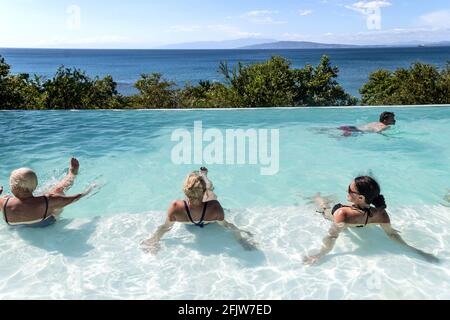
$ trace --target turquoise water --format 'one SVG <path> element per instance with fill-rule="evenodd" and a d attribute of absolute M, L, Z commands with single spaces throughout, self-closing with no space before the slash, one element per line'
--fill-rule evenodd
<path fill-rule="evenodd" d="M 81 191 L 93 181 L 103 186 L 97 194 L 66 209 L 60 223 L 45 230 L 10 230 L 2 223 L 0 229 L 0 298 L 53 298 L 232 299 L 446 299 L 450 298 L 449 240 L 450 203 L 445 200 L 450 188 L 450 144 L 450 107 L 409 108 L 384 107 L 361 109 L 285 109 L 173 111 L 64 111 L 0 112 L 0 184 L 7 188 L 9 173 L 15 168 L 25 166 L 34 168 L 43 187 L 64 175 L 70 156 L 76 156 L 81 162 L 80 176 L 71 192 Z M 182 183 L 185 176 L 200 165 L 174 165 L 171 159 L 171 151 L 176 143 L 171 141 L 171 133 L 180 127 L 192 131 L 194 121 L 202 120 L 204 128 L 231 129 L 280 129 L 279 173 L 272 176 L 261 176 L 259 165 L 209 165 L 210 177 L 227 212 L 227 219 L 253 233 L 260 244 L 260 252 L 246 252 L 234 240 L 232 235 L 215 226 L 201 231 L 180 225 L 164 238 L 161 252 L 156 257 L 143 254 L 138 243 L 149 236 L 164 219 L 164 214 L 171 201 L 182 196 Z M 408 242 L 441 258 L 442 264 L 433 265 L 393 243 L 377 228 L 346 231 L 338 240 L 335 249 L 320 265 L 307 268 L 301 262 L 304 253 L 319 246 L 330 225 L 303 199 L 318 192 L 333 194 L 341 201 L 345 201 L 347 187 L 354 176 L 372 173 L 379 181 L 387 201 L 393 225 Z M 368 134 L 345 138 L 335 128 L 342 125 L 357 125 L 377 120 L 379 113 L 388 110 L 397 113 L 398 126 L 382 135 Z"/>

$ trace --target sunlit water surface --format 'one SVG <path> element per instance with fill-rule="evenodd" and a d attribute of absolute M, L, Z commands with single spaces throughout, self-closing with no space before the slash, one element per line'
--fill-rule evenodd
<path fill-rule="evenodd" d="M 0 299 L 24 298 L 31 299 L 370 299 L 450 299 L 450 267 L 448 246 L 450 242 L 450 203 L 445 199 L 450 187 L 449 161 L 450 157 L 450 107 L 424 108 L 220 110 L 216 111 L 178 111 L 0 112 L 0 183 L 8 194 L 8 174 L 17 167 L 31 167 L 38 173 L 42 189 L 63 176 L 71 156 L 80 158 L 81 171 L 72 192 L 80 192 L 93 181 L 103 186 L 96 195 L 67 208 L 58 224 L 42 230 L 10 229 L 3 222 L 0 227 Z M 259 165 L 209 165 L 210 174 L 229 221 L 255 234 L 260 250 L 252 252 L 244 251 L 230 233 L 213 224 L 202 230 L 179 225 L 163 238 L 161 252 L 156 256 L 145 254 L 138 245 L 165 220 L 165 211 L 173 199 L 182 198 L 182 183 L 185 176 L 200 165 L 175 165 L 171 159 L 171 152 L 176 143 L 171 141 L 172 130 L 183 128 L 192 131 L 194 121 L 203 120 L 204 129 L 280 129 L 280 169 L 276 176 L 262 176 Z M 441 264 L 431 264 L 389 240 L 378 227 L 345 231 L 338 240 L 335 249 L 316 267 L 304 267 L 301 259 L 306 252 L 320 247 L 322 239 L 330 226 L 304 198 L 318 192 L 335 195 L 340 202 L 345 201 L 347 187 L 354 176 L 371 173 L 380 181 L 394 226 L 410 244 L 439 256 Z M 345 138 L 335 128 L 341 125 L 362 124 L 376 120 L 384 109 L 397 113 L 398 125 L 383 135 L 368 134 Z"/>

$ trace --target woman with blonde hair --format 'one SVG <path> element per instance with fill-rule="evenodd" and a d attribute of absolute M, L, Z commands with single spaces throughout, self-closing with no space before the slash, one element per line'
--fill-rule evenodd
<path fill-rule="evenodd" d="M 37 188 L 38 184 L 38 178 L 34 171 L 28 168 L 23 168 L 13 171 L 10 176 L 10 189 L 14 197 L 7 196 L 0 199 L 0 208 L 3 212 L 3 216 L 6 223 L 10 226 L 44 227 L 54 224 L 62 212 L 63 208 L 79 200 L 91 192 L 94 187 L 91 187 L 83 193 L 70 196 L 64 194 L 73 184 L 79 170 L 79 161 L 72 157 L 68 175 L 51 190 L 41 196 L 36 196 L 33 194 Z M 0 194 L 4 191 L 0 186 Z"/>
<path fill-rule="evenodd" d="M 246 250 L 251 250 L 255 249 L 255 244 L 251 239 L 244 236 L 243 234 L 251 235 L 250 233 L 239 229 L 234 225 L 226 221 L 224 215 L 224 211 L 213 190 L 213 186 L 207 176 L 208 172 L 207 168 L 201 167 L 200 172 L 196 171 L 190 174 L 184 181 L 183 191 L 187 200 L 177 200 L 173 202 L 168 210 L 166 222 L 160 226 L 152 237 L 142 243 L 144 250 L 153 254 L 157 253 L 160 247 L 159 242 L 164 235 L 171 230 L 176 222 L 196 226 L 203 228 L 207 225 L 213 223 L 217 223 L 227 229 L 232 231 L 235 237 Z"/>

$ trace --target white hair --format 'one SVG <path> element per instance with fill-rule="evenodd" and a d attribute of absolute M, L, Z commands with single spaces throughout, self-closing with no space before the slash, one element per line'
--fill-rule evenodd
<path fill-rule="evenodd" d="M 38 184 L 38 180 L 37 176 L 34 171 L 28 168 L 22 168 L 13 171 L 10 176 L 10 188 L 13 194 L 27 192 L 34 192 L 36 189 Z"/>

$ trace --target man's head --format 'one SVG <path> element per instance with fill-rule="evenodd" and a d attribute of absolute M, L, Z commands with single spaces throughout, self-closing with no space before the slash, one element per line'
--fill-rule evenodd
<path fill-rule="evenodd" d="M 395 125 L 396 123 L 395 114 L 391 112 L 383 112 L 380 116 L 380 122 L 386 125 Z"/>

